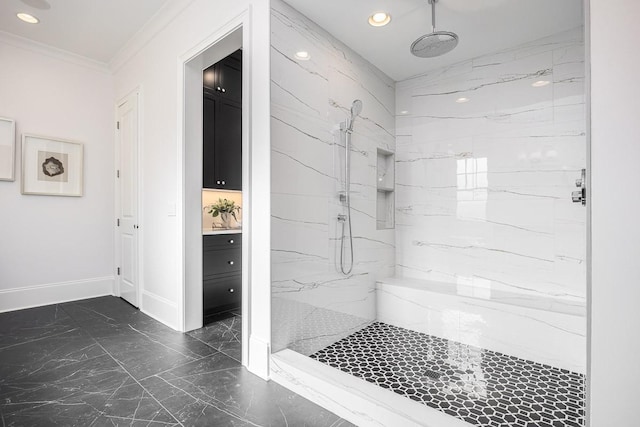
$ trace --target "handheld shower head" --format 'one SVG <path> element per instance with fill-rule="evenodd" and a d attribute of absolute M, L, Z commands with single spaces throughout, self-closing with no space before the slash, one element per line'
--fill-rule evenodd
<path fill-rule="evenodd" d="M 351 108 L 351 118 L 352 122 L 355 118 L 355 117 L 359 116 L 362 111 L 363 106 L 363 102 L 361 100 L 357 99 L 353 101 Z"/>
<path fill-rule="evenodd" d="M 353 129 L 353 124 L 356 117 L 359 116 L 362 111 L 363 106 L 363 102 L 361 100 L 357 99 L 353 101 L 350 112 L 351 112 L 351 118 L 347 120 L 347 131 L 352 133 Z"/>

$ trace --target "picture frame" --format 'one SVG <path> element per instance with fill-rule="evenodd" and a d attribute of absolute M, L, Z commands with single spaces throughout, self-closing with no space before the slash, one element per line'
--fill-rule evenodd
<path fill-rule="evenodd" d="M 15 144 L 16 140 L 15 131 L 15 121 L 12 119 L 0 117 L 0 181 L 15 181 Z"/>
<path fill-rule="evenodd" d="M 83 195 L 83 144 L 78 142 L 36 135 L 22 134 L 22 173 L 21 192 L 25 195 L 46 195 L 79 197 Z"/>

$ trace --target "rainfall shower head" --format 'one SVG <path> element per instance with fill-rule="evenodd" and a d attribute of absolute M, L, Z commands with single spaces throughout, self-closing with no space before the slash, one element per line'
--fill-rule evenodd
<path fill-rule="evenodd" d="M 348 122 L 348 131 L 352 132 L 353 128 L 353 124 L 356 117 L 359 116 L 362 111 L 363 106 L 363 102 L 361 100 L 357 99 L 353 101 L 351 108 L 351 117 L 349 121 Z"/>
<path fill-rule="evenodd" d="M 430 58 L 440 56 L 454 49 L 457 45 L 459 40 L 457 35 L 453 32 L 441 31 L 436 31 L 435 5 L 438 0 L 427 0 L 432 7 L 432 33 L 427 34 L 420 37 L 412 43 L 410 50 L 413 55 L 423 58 Z"/>

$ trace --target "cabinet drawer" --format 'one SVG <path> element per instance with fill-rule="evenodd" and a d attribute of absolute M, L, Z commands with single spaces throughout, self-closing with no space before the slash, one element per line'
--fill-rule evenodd
<path fill-rule="evenodd" d="M 241 248 L 233 248 L 235 249 L 217 250 L 212 250 L 203 252 L 203 277 L 206 278 L 213 275 L 240 272 L 242 268 L 241 259 Z"/>
<path fill-rule="evenodd" d="M 241 248 L 242 240 L 242 233 L 236 234 L 230 234 L 208 235 L 203 236 L 203 249 L 205 252 L 211 250 L 229 249 L 236 248 Z"/>
<path fill-rule="evenodd" d="M 203 301 L 204 317 L 209 316 L 221 312 L 233 309 L 240 308 L 242 299 L 242 282 L 241 275 L 228 275 L 228 276 L 205 280 L 203 283 Z"/>

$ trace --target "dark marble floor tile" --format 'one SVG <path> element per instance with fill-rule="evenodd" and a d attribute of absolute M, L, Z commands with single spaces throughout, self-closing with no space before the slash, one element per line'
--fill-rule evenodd
<path fill-rule="evenodd" d="M 63 417 L 51 414 L 30 415 L 11 414 L 2 416 L 2 427 L 54 427 L 58 426 L 63 427 L 86 427 L 91 422 L 90 419 L 67 417 Z"/>
<path fill-rule="evenodd" d="M 162 407 L 147 391 L 142 388 L 138 382 L 129 377 L 118 389 L 114 391 L 105 404 L 103 412 L 106 418 L 118 423 L 133 422 L 151 422 L 169 424 L 177 424 L 177 420 Z"/>
<path fill-rule="evenodd" d="M 215 349 L 241 362 L 242 352 L 242 342 L 241 338 L 242 325 L 240 316 L 235 315 L 226 319 L 218 321 L 197 330 L 189 332 L 189 335 L 200 340 Z"/>
<path fill-rule="evenodd" d="M 52 305 L 4 313 L 0 313 L 0 349 L 19 344 L 44 338 L 64 333 L 77 328 L 76 324 L 73 321 L 63 310 L 59 309 L 57 305 Z"/>
<path fill-rule="evenodd" d="M 42 420 L 44 425 L 72 425 L 87 426 L 100 419 L 107 421 L 111 417 L 133 421 L 137 420 L 149 422 L 176 424 L 176 420 L 108 355 L 104 354 L 90 359 L 65 364 L 54 369 L 42 370 L 36 369 L 32 374 L 13 380 L 3 380 L 0 386 L 0 410 L 6 425 L 31 425 L 31 420 Z"/>
<path fill-rule="evenodd" d="M 55 334 L 47 338 L 40 338 L 14 345 L 0 350 L 0 396 L 7 385 L 16 382 L 46 382 L 58 379 L 60 370 L 66 366 L 106 355 L 105 351 L 86 333 L 77 327 L 62 333 Z"/>
<path fill-rule="evenodd" d="M 352 424 L 344 422 L 338 417 L 305 399 L 272 382 L 267 382 L 250 373 L 230 357 L 225 363 L 221 355 L 207 358 L 146 379 L 142 382 L 143 386 L 185 425 L 216 425 L 303 426 L 347 426 Z M 225 419 L 228 424 L 206 424 L 205 419 Z"/>
<path fill-rule="evenodd" d="M 178 348 L 150 339 L 146 339 L 136 334 L 127 334 L 119 336 L 99 339 L 100 343 L 111 356 L 115 359 L 136 379 L 142 379 L 205 357 L 184 349 Z M 209 354 L 216 353 L 214 349 L 201 347 Z M 199 341 L 197 345 L 203 345 Z"/>
<path fill-rule="evenodd" d="M 162 334 L 166 332 L 176 332 L 149 317 L 121 299 L 116 297 L 101 297 L 85 300 L 61 304 L 61 308 L 80 325 L 95 338 L 114 336 L 134 329 L 152 333 Z"/>
<path fill-rule="evenodd" d="M 241 366 L 241 317 L 235 316 L 189 334 L 179 333 L 150 318 L 118 298 L 104 297 L 88 300 L 0 314 L 0 426 L 152 426 L 320 426 L 343 427 L 352 425 L 329 412 L 275 384 L 266 382 L 252 375 Z"/>
<path fill-rule="evenodd" d="M 177 422 L 169 423 L 150 420 L 134 420 L 127 418 L 112 416 L 104 416 L 98 418 L 91 423 L 90 427 L 173 427 L 182 426 Z"/>
<path fill-rule="evenodd" d="M 103 297 L 79 302 L 64 304 L 63 308 L 110 354 L 128 371 L 136 378 L 140 379 L 201 358 L 214 353 L 214 349 L 202 342 L 186 334 L 175 331 L 168 327 L 143 314 L 119 298 L 111 297 Z"/>

